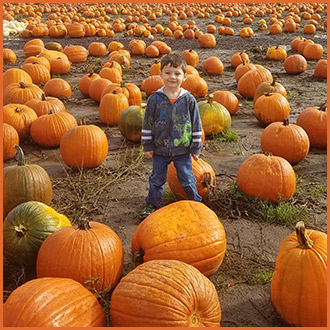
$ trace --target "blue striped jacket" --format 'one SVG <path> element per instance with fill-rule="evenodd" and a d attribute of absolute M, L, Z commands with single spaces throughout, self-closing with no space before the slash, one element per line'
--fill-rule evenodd
<path fill-rule="evenodd" d="M 145 151 L 153 151 L 157 154 L 169 157 L 189 153 L 199 155 L 202 144 L 202 125 L 196 100 L 192 94 L 186 90 L 182 88 L 177 100 L 173 103 L 163 91 L 163 87 L 151 95 L 148 100 L 145 112 L 143 124 L 141 142 Z"/>

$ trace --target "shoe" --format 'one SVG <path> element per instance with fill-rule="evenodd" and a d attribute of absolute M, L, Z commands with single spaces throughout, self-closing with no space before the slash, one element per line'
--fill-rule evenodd
<path fill-rule="evenodd" d="M 144 219 L 158 209 L 153 205 L 149 203 L 148 202 L 142 211 L 139 217 L 141 221 L 142 220 Z"/>

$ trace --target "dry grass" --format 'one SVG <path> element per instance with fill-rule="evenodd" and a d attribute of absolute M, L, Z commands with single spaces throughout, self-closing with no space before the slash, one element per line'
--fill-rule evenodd
<path fill-rule="evenodd" d="M 65 177 L 52 178 L 53 188 L 53 192 L 52 207 L 56 209 L 59 213 L 65 214 L 74 225 L 78 219 L 85 216 L 103 214 L 109 199 L 109 193 L 113 184 L 135 173 L 138 169 L 140 170 L 143 157 L 143 153 L 141 147 L 134 147 L 132 148 L 127 148 L 116 154 L 115 159 L 115 166 L 110 168 L 103 164 L 97 168 L 89 169 L 65 169 Z"/>

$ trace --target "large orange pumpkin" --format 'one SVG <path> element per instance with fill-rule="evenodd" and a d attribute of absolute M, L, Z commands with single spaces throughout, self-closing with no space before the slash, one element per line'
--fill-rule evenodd
<path fill-rule="evenodd" d="M 60 151 L 64 162 L 67 165 L 74 168 L 91 168 L 99 166 L 105 159 L 108 153 L 108 142 L 107 137 L 103 130 L 97 126 L 93 125 L 79 125 L 71 128 L 63 134 L 60 144 Z"/>
<path fill-rule="evenodd" d="M 300 161 L 305 158 L 309 151 L 310 144 L 309 139 L 307 134 L 303 128 L 295 124 L 290 124 L 288 119 L 284 119 L 283 123 L 278 121 L 272 123 L 265 128 L 261 136 L 261 145 L 263 152 L 269 152 L 275 156 L 279 156 L 284 158 L 291 163 L 296 163 Z"/>
<path fill-rule="evenodd" d="M 239 168 L 237 175 L 237 183 L 240 190 L 248 196 L 253 196 L 259 200 L 267 199 L 271 203 L 275 203 L 280 200 L 287 201 L 293 196 L 296 188 L 296 178 L 295 173 L 290 163 L 282 157 L 260 154 L 253 154 L 243 161 Z"/>
<path fill-rule="evenodd" d="M 183 262 L 175 260 L 153 260 L 139 266 L 124 277 L 119 283 L 112 294 L 110 312 L 113 327 L 220 327 L 221 315 L 221 309 L 218 296 L 214 286 L 212 282 L 195 268 Z"/>
<path fill-rule="evenodd" d="M 201 159 L 195 160 L 192 157 L 192 166 L 193 174 L 196 180 L 196 187 L 198 192 L 200 196 L 204 199 L 210 194 L 211 194 L 214 188 L 216 181 L 216 179 L 214 171 L 210 164 L 205 161 Z M 187 195 L 178 180 L 177 175 L 176 169 L 173 162 L 171 162 L 168 168 L 167 181 L 172 192 L 180 199 L 187 199 Z"/>
<path fill-rule="evenodd" d="M 25 283 L 13 291 L 3 306 L 3 318 L 5 327 L 79 327 L 100 327 L 104 326 L 104 312 L 96 297 L 79 283 L 71 279 L 65 278 L 41 278 L 39 279 L 34 279 Z"/>
<path fill-rule="evenodd" d="M 282 241 L 276 261 L 275 268 L 271 284 L 271 299 L 275 309 L 284 322 L 292 326 L 301 327 L 327 327 L 327 235 L 317 230 L 306 229 L 302 221 L 297 223 L 296 227 L 296 231 L 292 233 Z"/>
<path fill-rule="evenodd" d="M 37 277 L 63 277 L 70 278 L 86 286 L 91 286 L 95 289 L 101 291 L 114 287 L 118 281 L 122 272 L 124 257 L 123 246 L 118 236 L 111 228 L 104 224 L 92 221 L 84 220 L 80 220 L 76 226 L 64 227 L 46 238 L 39 250 L 37 260 Z M 98 279 L 95 285 L 90 282 L 85 281 Z"/>
<path fill-rule="evenodd" d="M 132 254 L 136 264 L 156 259 L 171 259 L 180 260 L 194 266 L 206 276 L 212 275 L 220 266 L 223 260 L 226 247 L 226 243 L 225 232 L 223 226 L 214 212 L 202 203 L 193 201 L 183 200 L 165 206 L 148 216 L 136 229 L 132 238 Z"/>

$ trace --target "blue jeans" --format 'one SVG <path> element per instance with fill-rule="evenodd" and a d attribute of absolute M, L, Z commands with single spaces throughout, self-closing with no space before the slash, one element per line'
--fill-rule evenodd
<path fill-rule="evenodd" d="M 202 200 L 201 196 L 198 194 L 196 186 L 196 180 L 193 174 L 192 169 L 192 159 L 190 154 L 178 155 L 180 156 L 167 157 L 160 155 L 154 153 L 152 158 L 153 164 L 153 168 L 152 173 L 149 178 L 149 192 L 146 198 L 146 202 L 151 204 L 158 208 L 160 207 L 163 190 L 163 186 L 167 179 L 167 172 L 168 166 L 172 160 L 176 168 L 178 180 L 181 185 L 186 193 L 189 200 L 200 201 Z"/>

